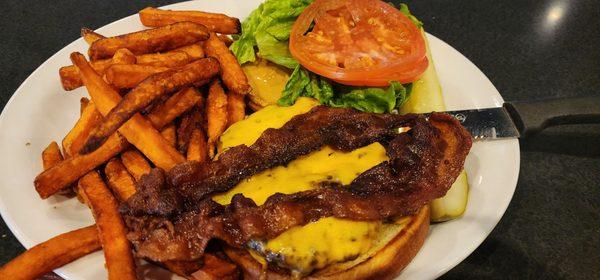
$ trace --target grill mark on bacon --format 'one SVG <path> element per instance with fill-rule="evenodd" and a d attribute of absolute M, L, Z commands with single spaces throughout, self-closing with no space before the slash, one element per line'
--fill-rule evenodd
<path fill-rule="evenodd" d="M 130 230 L 129 237 L 139 255 L 157 261 L 198 259 L 209 241 L 216 238 L 241 248 L 251 239 L 272 239 L 289 228 L 330 216 L 355 220 L 381 220 L 412 214 L 433 199 L 443 196 L 459 174 L 471 145 L 470 135 L 456 120 L 445 114 L 431 114 L 429 121 L 419 115 L 385 115 L 362 113 L 354 110 L 317 107 L 308 113 L 294 117 L 280 129 L 268 129 L 251 147 L 239 146 L 224 152 L 217 161 L 202 166 L 191 163 L 185 163 L 173 169 L 166 180 L 163 171 L 155 170 L 140 182 L 138 194 L 123 205 L 122 210 Z M 244 178 L 278 165 L 286 164 L 299 156 L 307 154 L 326 144 L 340 150 L 349 151 L 378 141 L 385 147 L 390 160 L 380 164 L 361 174 L 348 186 L 330 184 L 326 187 L 288 195 L 274 194 L 261 206 L 257 206 L 252 200 L 236 194 L 229 206 L 221 206 L 206 197 L 210 194 L 228 190 Z M 394 129 L 403 126 L 412 127 L 408 133 L 398 134 Z"/>

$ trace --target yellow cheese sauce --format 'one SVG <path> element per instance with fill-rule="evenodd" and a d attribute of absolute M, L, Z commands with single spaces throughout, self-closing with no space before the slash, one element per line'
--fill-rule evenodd
<path fill-rule="evenodd" d="M 250 198 L 260 205 L 271 195 L 278 192 L 287 194 L 317 188 L 322 181 L 334 181 L 343 184 L 348 184 L 361 173 L 388 159 L 382 146 L 378 142 L 347 153 L 333 150 L 329 147 L 324 147 L 317 151 L 297 159 L 285 166 L 279 166 L 255 175 L 241 182 L 229 192 L 214 196 L 213 200 L 222 204 L 228 204 L 234 194 L 241 193 Z M 330 264 L 352 259 L 369 250 L 373 245 L 381 227 L 381 222 L 359 222 L 328 217 L 301 227 L 294 227 L 263 245 L 263 253 L 274 257 L 283 265 L 303 274 Z M 266 128 L 279 128 L 295 115 L 304 113 L 317 104 L 313 99 L 300 98 L 292 107 L 269 106 L 257 112 L 246 119 L 231 126 L 221 137 L 220 148 L 224 150 L 230 147 L 242 144 L 251 145 Z"/>

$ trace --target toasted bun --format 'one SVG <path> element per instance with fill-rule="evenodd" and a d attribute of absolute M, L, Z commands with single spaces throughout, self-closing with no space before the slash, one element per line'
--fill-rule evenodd
<path fill-rule="evenodd" d="M 424 206 L 418 213 L 411 217 L 409 221 L 394 234 L 387 243 L 377 247 L 376 251 L 364 256 L 360 256 L 355 260 L 333 265 L 314 272 L 304 279 L 391 279 L 398 275 L 410 262 L 421 248 L 428 233 L 430 211 L 428 206 Z M 264 272 L 263 266 L 250 255 L 246 250 L 226 248 L 225 252 L 229 257 L 241 267 L 244 273 L 244 279 L 265 279 L 264 276 L 268 279 L 292 279 L 290 272 L 283 269 L 269 268 Z"/>

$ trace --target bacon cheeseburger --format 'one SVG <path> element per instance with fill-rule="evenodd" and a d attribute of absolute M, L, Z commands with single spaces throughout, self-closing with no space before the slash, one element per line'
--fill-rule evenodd
<path fill-rule="evenodd" d="M 471 146 L 471 136 L 454 118 L 444 114 L 418 115 L 376 114 L 317 105 L 313 99 L 300 98 L 292 107 L 267 107 L 229 128 L 221 138 L 221 152 L 215 161 L 201 165 L 191 161 L 180 165 L 165 174 L 157 168 L 137 186 L 142 189 L 121 208 L 130 230 L 129 236 L 139 256 L 158 262 L 177 260 L 193 260 L 201 257 L 210 240 L 218 240 L 225 244 L 227 256 L 240 265 L 248 278 L 281 278 L 296 277 L 348 279 L 357 278 L 389 278 L 395 276 L 410 262 L 424 242 L 429 223 L 429 203 L 434 199 L 444 196 L 462 170 L 465 158 Z"/>

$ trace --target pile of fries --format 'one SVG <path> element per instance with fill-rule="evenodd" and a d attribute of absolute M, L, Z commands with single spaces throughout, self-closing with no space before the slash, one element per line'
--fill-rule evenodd
<path fill-rule="evenodd" d="M 82 29 L 82 37 L 89 44 L 88 59 L 76 52 L 70 56 L 73 65 L 62 67 L 58 72 L 64 90 L 69 91 L 85 86 L 90 98 L 81 98 L 80 118 L 62 141 L 62 150 L 56 142 L 50 143 L 42 154 L 44 171 L 35 178 L 34 186 L 42 199 L 57 195 L 75 196 L 92 210 L 96 224 L 60 235 L 34 247 L 0 268 L 0 279 L 34 279 L 92 252 L 103 249 L 109 279 L 137 279 L 136 264 L 123 220 L 118 211 L 118 205 L 136 192 L 136 183 L 154 167 L 170 170 L 174 166 L 187 160 L 206 162 L 214 158 L 217 140 L 227 127 L 245 117 L 246 111 L 245 95 L 251 90 L 246 77 L 235 57 L 228 48 L 232 42 L 228 35 L 237 34 L 241 31 L 239 20 L 225 15 L 195 11 L 173 11 L 147 8 L 139 12 L 141 22 L 150 29 L 113 37 L 105 37 L 89 29 Z M 239 272 L 236 266 L 219 256 L 207 254 L 202 261 L 190 262 L 170 262 L 159 264 L 177 274 L 192 279 L 213 279 L 236 278 Z"/>

